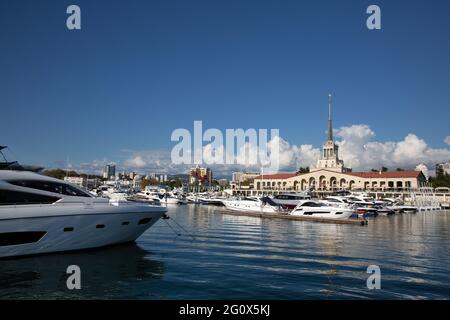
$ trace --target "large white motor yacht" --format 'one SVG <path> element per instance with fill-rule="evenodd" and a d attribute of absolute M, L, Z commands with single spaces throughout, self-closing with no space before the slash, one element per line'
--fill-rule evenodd
<path fill-rule="evenodd" d="M 245 198 L 230 200 L 223 200 L 222 202 L 228 210 L 245 212 L 266 213 L 279 213 L 284 212 L 283 208 L 272 200 L 271 198 L 267 197 L 243 197 Z"/>
<path fill-rule="evenodd" d="M 300 201 L 305 200 L 311 199 L 311 197 L 306 193 L 284 193 L 273 196 L 273 198 L 274 202 L 287 208 L 288 208 L 292 209 L 296 207 Z"/>
<path fill-rule="evenodd" d="M 63 181 L 31 172 L 6 170 L 0 170 L 0 258 L 36 254 L 93 248 L 134 241 L 160 218 L 164 215 L 167 209 L 163 207 L 125 201 L 116 201 L 95 197 L 84 191 Z"/>
<path fill-rule="evenodd" d="M 340 219 L 348 219 L 354 212 L 354 210 L 346 208 L 335 207 L 331 206 L 319 201 L 309 200 L 304 200 L 299 203 L 292 211 L 290 214 L 296 216 L 315 217 L 319 218 Z"/>

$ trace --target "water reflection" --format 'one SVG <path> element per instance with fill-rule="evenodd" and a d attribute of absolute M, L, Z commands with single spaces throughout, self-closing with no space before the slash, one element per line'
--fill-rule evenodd
<path fill-rule="evenodd" d="M 160 220 L 138 239 L 137 245 L 104 249 L 93 251 L 0 261 L 0 298 L 116 298 L 149 299 L 327 299 L 369 298 L 450 298 L 450 276 L 448 272 L 450 263 L 450 212 L 439 212 L 398 215 L 373 219 L 368 226 L 341 225 L 226 215 L 219 207 L 195 205 L 169 207 L 169 215 L 173 220 Z M 82 269 L 82 290 L 74 293 L 65 288 L 66 266 L 77 263 Z M 368 290 L 366 286 L 367 268 L 370 264 L 380 265 L 382 273 L 382 290 Z M 185 233 L 193 234 L 195 240 Z"/>
<path fill-rule="evenodd" d="M 0 261 L 0 298 L 25 298 L 29 299 L 38 298 L 99 298 L 135 296 L 135 292 L 130 296 L 130 287 L 135 283 L 144 281 L 150 286 L 152 279 L 161 279 L 164 273 L 164 266 L 163 262 L 152 259 L 150 252 L 135 244 L 128 244 L 100 249 L 83 251 L 27 257 Z M 67 275 L 66 270 L 69 265 L 78 265 L 81 269 L 82 290 L 68 290 L 66 286 Z M 147 290 L 147 296 L 151 290 Z"/>

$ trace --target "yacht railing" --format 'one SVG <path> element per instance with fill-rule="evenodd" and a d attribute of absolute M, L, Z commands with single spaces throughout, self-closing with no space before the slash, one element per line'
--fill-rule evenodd
<path fill-rule="evenodd" d="M 45 203 L 36 203 L 32 202 L 26 203 L 4 203 L 0 204 L 0 209 L 6 207 L 10 208 L 11 207 L 25 207 L 23 206 L 30 207 L 55 207 L 74 206 L 78 205 L 79 206 L 89 207 L 93 207 L 97 205 L 120 206 L 124 206 L 128 205 L 130 206 L 138 204 L 139 205 L 158 206 L 158 205 L 147 203 L 142 202 L 124 201 L 99 202 L 89 203 L 78 201 L 73 201 L 69 202 L 65 202 Z"/>

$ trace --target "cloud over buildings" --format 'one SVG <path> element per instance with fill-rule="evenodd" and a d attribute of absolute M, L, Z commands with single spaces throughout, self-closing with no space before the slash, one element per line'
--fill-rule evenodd
<path fill-rule="evenodd" d="M 344 160 L 345 165 L 356 171 L 378 169 L 383 166 L 393 169 L 399 168 L 410 169 L 419 168 L 424 169 L 433 168 L 436 163 L 450 160 L 450 150 L 446 148 L 433 148 L 414 133 L 409 133 L 402 139 L 398 141 L 376 141 L 376 135 L 369 125 L 363 124 L 340 127 L 334 130 L 336 142 L 339 146 L 339 157 Z M 177 164 L 172 164 L 170 151 L 162 150 L 131 151 L 127 159 L 117 165 L 126 170 L 133 170 L 147 172 L 170 173 L 186 173 L 188 169 L 195 165 Z M 267 149 L 273 152 L 273 146 L 278 144 L 280 152 L 279 163 L 279 171 L 295 171 L 301 166 L 314 166 L 321 155 L 322 146 L 314 146 L 310 144 L 294 145 L 279 136 L 275 136 L 267 144 Z M 258 152 L 257 146 L 251 145 L 247 142 L 240 149 L 235 158 L 240 164 L 203 164 L 212 168 L 216 175 L 228 175 L 237 170 L 253 171 L 260 172 L 260 165 L 245 160 L 246 156 Z M 209 163 L 213 162 L 212 151 L 212 146 L 207 144 L 204 148 L 204 158 Z M 219 157 L 225 157 L 224 148 L 219 148 L 218 153 Z M 106 161 L 105 160 L 95 162 L 96 169 Z M 450 136 L 445 139 L 446 143 L 450 142 Z"/>
<path fill-rule="evenodd" d="M 444 142 L 448 145 L 450 145 L 450 136 L 446 136 L 444 139 Z"/>

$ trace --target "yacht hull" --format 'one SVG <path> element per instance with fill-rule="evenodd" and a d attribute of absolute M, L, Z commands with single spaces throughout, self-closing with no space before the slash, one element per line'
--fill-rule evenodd
<path fill-rule="evenodd" d="M 278 213 L 278 211 L 273 208 L 274 207 L 268 206 L 255 206 L 243 204 L 239 204 L 232 202 L 227 201 L 223 201 L 224 206 L 229 210 L 240 212 L 262 213 L 269 213 L 273 214 L 274 213 Z"/>
<path fill-rule="evenodd" d="M 175 205 L 180 205 L 187 204 L 187 201 L 183 199 L 175 198 L 165 198 L 161 199 L 161 201 L 162 204 Z"/>
<path fill-rule="evenodd" d="M 121 208 L 108 213 L 96 212 L 84 212 L 80 214 L 72 213 L 70 209 L 65 214 L 53 215 L 51 206 L 44 206 L 37 210 L 47 214 L 33 217 L 13 218 L 0 218 L 0 258 L 56 252 L 95 248 L 134 241 L 164 215 L 165 210 L 150 210 L 144 207 L 136 212 L 136 208 L 130 212 Z M 30 239 L 30 235 L 36 235 L 35 239 Z"/>
<path fill-rule="evenodd" d="M 329 210 L 316 210 L 312 211 L 295 211 L 291 213 L 291 215 L 296 216 L 308 217 L 312 218 L 333 219 L 348 219 L 352 216 L 353 212 L 351 211 L 343 211 L 335 210 L 337 211 Z"/>

